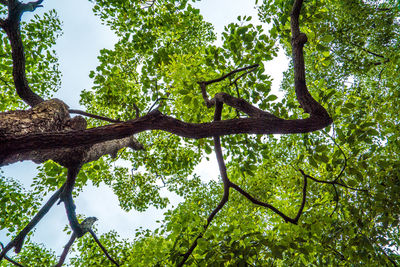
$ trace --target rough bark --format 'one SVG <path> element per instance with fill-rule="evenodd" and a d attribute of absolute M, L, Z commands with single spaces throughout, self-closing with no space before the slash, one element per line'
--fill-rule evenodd
<path fill-rule="evenodd" d="M 82 130 L 86 129 L 86 122 L 83 118 L 79 116 L 71 118 L 68 111 L 68 106 L 60 100 L 56 99 L 42 102 L 30 109 L 23 111 L 19 110 L 0 113 L 0 138 L 15 137 L 22 137 L 34 133 L 39 134 L 53 132 L 51 133 L 62 132 L 67 133 L 76 130 Z M 90 162 L 98 159 L 103 155 L 109 154 L 113 156 L 121 149 L 125 147 L 129 147 L 133 149 L 143 149 L 143 146 L 132 136 L 128 136 L 120 139 L 116 139 L 98 143 L 93 145 L 79 145 L 72 148 L 64 148 L 36 149 L 25 152 L 15 153 L 4 159 L 0 166 L 14 163 L 20 161 L 31 160 L 38 164 L 50 159 L 66 167 L 72 159 L 78 159 L 82 163 Z M 5 150 L 0 153 L 5 155 L 10 150 Z"/>
<path fill-rule="evenodd" d="M 24 153 L 42 149 L 71 148 L 83 145 L 91 145 L 105 141 L 124 138 L 148 130 L 163 130 L 183 137 L 199 139 L 209 137 L 243 133 L 256 134 L 285 134 L 304 133 L 319 130 L 331 124 L 332 121 L 330 117 L 313 116 L 307 119 L 287 120 L 272 120 L 268 118 L 252 118 L 236 119 L 197 124 L 184 122 L 163 114 L 158 111 L 155 111 L 147 115 L 137 119 L 121 123 L 83 130 L 77 130 L 62 132 L 32 133 L 22 136 L 0 136 L 0 165 L 10 157 L 17 153 Z"/>

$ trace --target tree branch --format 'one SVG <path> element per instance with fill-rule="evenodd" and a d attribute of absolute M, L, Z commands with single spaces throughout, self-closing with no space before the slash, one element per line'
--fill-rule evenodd
<path fill-rule="evenodd" d="M 96 235 L 92 229 L 89 229 L 88 231 L 92 236 L 95 241 L 101 249 L 106 256 L 114 265 L 119 266 L 120 266 L 109 254 L 105 247 L 101 244 L 100 240 L 98 239 Z"/>
<path fill-rule="evenodd" d="M 85 116 L 97 119 L 109 122 L 116 123 L 121 122 L 121 120 L 116 120 L 102 116 L 91 114 L 84 111 L 73 109 L 68 109 L 69 113 L 75 114 L 79 114 Z"/>
<path fill-rule="evenodd" d="M 25 267 L 23 265 L 15 261 L 9 257 L 5 255 L 4 258 L 6 260 L 13 264 L 13 265 L 21 267 Z M 2 242 L 0 242 L 0 246 L 3 251 L 4 247 L 4 246 Z M 0 260 L 1 262 L 1 258 Z"/>
<path fill-rule="evenodd" d="M 207 219 L 207 223 L 204 227 L 203 231 L 198 235 L 188 250 L 183 256 L 182 260 L 178 266 L 183 266 L 189 257 L 197 246 L 199 238 L 202 238 L 205 232 L 217 213 L 222 209 L 229 199 L 229 188 L 231 183 L 227 175 L 226 168 L 223 157 L 221 145 L 219 136 L 214 136 L 214 143 L 215 151 L 219 167 L 220 173 L 223 183 L 224 188 L 223 195 L 219 203 L 215 209 L 210 214 Z M 214 121 L 219 121 L 221 118 L 223 103 L 221 102 L 216 102 L 215 108 Z"/>
<path fill-rule="evenodd" d="M 17 93 L 24 102 L 31 106 L 34 106 L 44 101 L 42 98 L 32 91 L 28 84 L 26 77 L 25 66 L 26 62 L 20 29 L 20 20 L 23 13 L 27 11 L 34 11 L 38 7 L 40 7 L 43 0 L 38 0 L 40 1 L 25 3 L 20 3 L 19 1 L 15 1 L 9 2 L 9 11 L 8 16 L 0 25 L 5 31 L 9 39 L 12 51 L 13 71 L 13 78 Z"/>
<path fill-rule="evenodd" d="M 81 165 L 76 164 L 69 167 L 68 166 L 67 179 L 65 187 L 60 196 L 60 201 L 64 202 L 65 207 L 69 223 L 71 228 L 77 237 L 78 238 L 82 237 L 85 233 L 84 229 L 80 225 L 76 216 L 75 205 L 73 201 L 72 192 L 75 184 L 76 178 L 80 170 Z"/>
<path fill-rule="evenodd" d="M 69 148 L 85 145 L 91 145 L 109 140 L 118 139 L 133 135 L 137 133 L 149 130 L 161 130 L 184 137 L 197 139 L 215 136 L 219 136 L 243 133 L 254 134 L 285 134 L 304 133 L 319 130 L 331 124 L 331 118 L 311 117 L 306 119 L 288 120 L 273 120 L 265 118 L 245 118 L 235 119 L 205 123 L 191 123 L 183 122 L 172 117 L 165 115 L 155 109 L 149 114 L 134 120 L 105 126 L 82 130 L 74 130 L 66 132 L 34 133 L 21 136 L 0 136 L 0 165 L 9 157 L 16 153 L 35 151 L 42 149 Z"/>
<path fill-rule="evenodd" d="M 253 197 L 247 192 L 234 183 L 231 183 L 231 187 L 233 188 L 253 203 L 257 205 L 265 207 L 269 209 L 284 219 L 285 222 L 289 222 L 293 224 L 297 224 L 300 217 L 303 211 L 306 202 L 307 184 L 307 178 L 308 177 L 304 176 L 304 183 L 302 193 L 303 193 L 302 200 L 300 207 L 295 217 L 293 218 L 290 217 L 286 215 L 278 209 L 276 208 L 272 205 L 261 201 L 256 199 Z"/>
<path fill-rule="evenodd" d="M 24 242 L 24 240 L 26 236 L 47 213 L 54 204 L 58 199 L 61 193 L 64 189 L 65 188 L 65 184 L 57 190 L 46 203 L 31 220 L 17 236 L 11 241 L 7 244 L 5 248 L 1 251 L 0 256 L 0 261 L 1 261 L 8 251 L 14 247 L 15 247 L 15 252 L 18 253 L 20 252 Z"/>
<path fill-rule="evenodd" d="M 64 247 L 63 251 L 58 262 L 55 266 L 56 267 L 61 267 L 63 264 L 68 254 L 68 253 L 76 238 L 76 237 L 75 233 L 72 233 L 72 234 L 69 241 L 68 242 Z"/>
<path fill-rule="evenodd" d="M 299 18 L 303 0 L 295 0 L 292 10 L 291 15 L 291 24 L 292 42 L 291 40 L 292 48 L 292 56 L 294 67 L 294 78 L 295 90 L 296 96 L 300 105 L 303 109 L 305 113 L 309 113 L 311 117 L 316 116 L 327 119 L 331 122 L 333 122 L 326 110 L 312 97 L 307 88 L 306 83 L 305 67 L 304 60 L 303 49 L 304 45 L 307 41 L 307 36 L 303 33 L 300 32 L 299 23 Z"/>
<path fill-rule="evenodd" d="M 214 105 L 214 103 L 209 100 L 206 89 L 206 86 L 210 84 L 216 83 L 222 81 L 227 78 L 231 76 L 236 73 L 247 70 L 252 69 L 256 69 L 259 65 L 260 64 L 257 64 L 249 66 L 243 68 L 239 68 L 224 75 L 219 78 L 213 80 L 207 81 L 202 81 L 197 83 L 200 85 L 201 92 L 204 100 L 208 108 Z"/>
<path fill-rule="evenodd" d="M 67 256 L 70 249 L 77 237 L 76 233 L 74 232 L 73 232 L 68 242 L 65 246 L 63 251 L 60 257 L 59 262 L 54 266 L 57 267 L 61 267 L 63 264 Z M 80 228 L 82 229 L 84 235 L 87 232 L 91 231 L 91 227 L 92 227 L 95 221 L 97 221 L 97 218 L 93 217 L 88 217 L 80 224 Z"/>

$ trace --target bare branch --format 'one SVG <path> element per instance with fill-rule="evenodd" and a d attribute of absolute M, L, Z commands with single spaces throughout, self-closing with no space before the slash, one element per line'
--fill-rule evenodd
<path fill-rule="evenodd" d="M 221 177 L 223 182 L 224 188 L 223 195 L 219 203 L 215 209 L 210 214 L 207 219 L 207 223 L 204 227 L 203 231 L 198 235 L 188 250 L 183 256 L 181 263 L 177 266 L 183 266 L 184 264 L 197 246 L 199 238 L 202 238 L 205 232 L 217 213 L 222 209 L 229 199 L 229 188 L 231 183 L 227 175 L 226 168 L 223 157 L 221 145 L 220 141 L 220 137 L 216 136 L 214 138 L 214 143 L 215 151 L 219 167 Z M 219 121 L 221 118 L 223 103 L 221 102 L 217 102 L 215 108 L 214 121 Z"/>
<path fill-rule="evenodd" d="M 265 118 L 245 118 L 235 119 L 205 123 L 187 123 L 163 114 L 155 109 L 149 114 L 134 120 L 105 126 L 82 130 L 76 130 L 65 132 L 43 133 L 34 133 L 21 136 L 0 136 L 0 164 L 15 153 L 19 153 L 41 149 L 70 148 L 85 145 L 90 145 L 108 140 L 119 139 L 141 132 L 149 130 L 161 130 L 184 137 L 198 139 L 207 137 L 228 135 L 241 133 L 258 134 L 285 134 L 304 133 L 319 130 L 331 124 L 331 119 L 314 116 L 306 119 L 286 120 L 273 120 Z"/>
<path fill-rule="evenodd" d="M 232 189 L 233 188 L 253 203 L 257 205 L 265 207 L 271 210 L 285 220 L 285 222 L 289 222 L 295 224 L 297 224 L 300 217 L 304 208 L 306 202 L 307 182 L 307 177 L 304 177 L 303 194 L 302 201 L 299 209 L 297 215 L 293 218 L 290 217 L 286 215 L 278 209 L 272 205 L 268 203 L 263 202 L 253 197 L 247 192 L 234 183 L 231 184 Z"/>
<path fill-rule="evenodd" d="M 68 254 L 68 253 L 76 238 L 76 237 L 75 233 L 72 233 L 72 234 L 69 241 L 68 242 L 65 246 L 63 251 L 58 262 L 55 266 L 56 267 L 61 267 L 63 264 Z"/>
<path fill-rule="evenodd" d="M 70 249 L 77 237 L 77 235 L 73 232 L 68 242 L 65 246 L 63 251 L 60 257 L 59 262 L 54 266 L 57 267 L 61 267 L 63 264 L 67 256 Z M 94 222 L 97 221 L 97 218 L 93 217 L 88 217 L 80 224 L 82 231 L 85 233 L 92 230 L 91 229 L 91 228 Z"/>
<path fill-rule="evenodd" d="M 4 258 L 5 259 L 11 263 L 16 266 L 23 267 L 24 267 L 23 265 L 15 261 L 9 257 L 5 255 Z M 0 242 L 1 249 L 3 250 L 4 248 L 4 246 L 2 242 Z"/>
<path fill-rule="evenodd" d="M 78 221 L 77 217 L 76 216 L 75 205 L 73 201 L 72 194 L 73 189 L 75 184 L 76 178 L 80 170 L 81 166 L 77 164 L 75 165 L 71 165 L 68 169 L 67 175 L 67 179 L 64 190 L 62 192 L 60 196 L 60 201 L 64 202 L 65 207 L 69 223 L 71 228 L 78 238 L 82 237 L 85 233 Z"/>
<path fill-rule="evenodd" d="M 214 103 L 209 100 L 208 97 L 206 89 L 206 86 L 210 84 L 216 83 L 222 81 L 227 78 L 236 73 L 247 70 L 256 68 L 260 65 L 257 64 L 249 66 L 243 68 L 239 68 L 224 75 L 219 78 L 213 80 L 207 81 L 202 81 L 197 83 L 200 85 L 201 92 L 204 100 L 208 108 L 214 105 Z"/>
<path fill-rule="evenodd" d="M 54 204 L 58 199 L 65 186 L 65 184 L 56 191 L 46 203 L 38 212 L 19 234 L 11 241 L 5 247 L 0 254 L 0 261 L 6 254 L 11 248 L 15 247 L 15 252 L 18 253 L 20 252 L 24 242 L 24 240 L 26 236 L 47 213 Z"/>
<path fill-rule="evenodd" d="M 307 41 L 307 36 L 303 33 L 300 32 L 299 23 L 299 18 L 303 0 L 295 0 L 292 10 L 290 23 L 291 21 L 292 45 L 292 57 L 294 65 L 294 79 L 296 96 L 300 105 L 303 109 L 305 113 L 309 113 L 311 117 L 316 116 L 330 120 L 331 123 L 332 120 L 327 112 L 311 95 L 308 90 L 306 85 L 305 72 L 305 68 L 303 50 L 304 45 Z"/>
<path fill-rule="evenodd" d="M 84 111 L 73 109 L 68 109 L 69 113 L 75 114 L 79 114 L 85 116 L 97 119 L 110 122 L 115 123 L 121 122 L 121 120 L 116 120 L 102 116 L 91 114 Z"/>
<path fill-rule="evenodd" d="M 101 249 L 106 256 L 114 265 L 119 266 L 120 266 L 109 254 L 105 247 L 101 244 L 100 240 L 98 239 L 96 235 L 92 229 L 89 229 L 88 231 L 92 236 L 95 241 Z"/>

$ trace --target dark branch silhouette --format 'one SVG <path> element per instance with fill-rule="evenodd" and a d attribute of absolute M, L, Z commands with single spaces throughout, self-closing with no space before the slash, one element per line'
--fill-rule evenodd
<path fill-rule="evenodd" d="M 15 252 L 18 253 L 20 252 L 24 242 L 26 236 L 47 213 L 59 198 L 59 197 L 65 186 L 65 183 L 61 188 L 56 191 L 46 203 L 38 212 L 21 232 L 3 248 L 0 254 L 0 261 L 1 261 L 8 251 L 14 247 L 15 247 Z"/>
<path fill-rule="evenodd" d="M 4 258 L 6 260 L 13 264 L 13 265 L 21 267 L 25 267 L 23 265 L 15 261 L 9 257 L 5 255 Z M 0 246 L 3 251 L 4 247 L 3 243 L 0 242 Z"/>
<path fill-rule="evenodd" d="M 76 238 L 76 237 L 75 233 L 72 233 L 72 234 L 69 241 L 68 242 L 64 247 L 63 251 L 58 262 L 55 266 L 56 267 L 61 267 L 63 264 L 68 254 L 68 253 Z"/>
<path fill-rule="evenodd" d="M 117 120 L 109 118 L 106 117 L 93 114 L 84 111 L 73 109 L 68 109 L 69 113 L 75 114 L 79 114 L 85 116 L 97 119 L 110 122 L 115 123 L 121 122 L 121 120 Z"/>
<path fill-rule="evenodd" d="M 89 229 L 88 231 L 92 236 L 95 241 L 106 256 L 114 265 L 119 266 L 120 266 L 117 262 L 117 261 L 112 258 L 106 249 L 101 243 L 92 229 Z"/>

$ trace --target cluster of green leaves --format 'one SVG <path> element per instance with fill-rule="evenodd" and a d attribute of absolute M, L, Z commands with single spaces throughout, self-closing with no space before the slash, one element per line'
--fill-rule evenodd
<path fill-rule="evenodd" d="M 259 199 L 273 205 L 292 217 L 296 215 L 302 196 L 302 177 L 298 169 L 320 180 L 333 181 L 341 174 L 338 181 L 346 187 L 309 181 L 306 205 L 298 225 L 284 223 L 282 218 L 264 208 L 255 206 L 236 192 L 232 192 L 230 200 L 215 218 L 201 239 L 187 263 L 194 266 L 220 265 L 245 266 L 363 265 L 380 266 L 390 264 L 390 260 L 399 261 L 400 184 L 399 73 L 400 12 L 395 1 L 353 1 L 309 0 L 304 3 L 300 20 L 301 30 L 309 36 L 305 51 L 307 84 L 312 94 L 328 111 L 335 123 L 322 132 L 284 136 L 235 135 L 222 137 L 229 178 Z M 102 50 L 99 57 L 100 65 L 90 75 L 94 80 L 94 88 L 82 92 L 81 102 L 91 112 L 125 120 L 136 118 L 136 106 L 144 116 L 155 104 L 162 112 L 186 121 L 197 122 L 211 121 L 213 112 L 205 107 L 197 82 L 214 79 L 236 68 L 258 63 L 260 67 L 235 82 L 237 76 L 207 87 L 210 97 L 219 92 L 225 92 L 244 99 L 283 118 L 293 119 L 305 117 L 295 97 L 291 63 L 280 86 L 285 98 L 276 104 L 277 97 L 271 94 L 271 82 L 263 67 L 264 62 L 276 56 L 275 42 L 279 41 L 287 55 L 291 55 L 290 36 L 290 12 L 293 0 L 264 0 L 259 9 L 260 20 L 272 24 L 267 35 L 260 26 L 250 24 L 250 17 L 240 17 L 237 22 L 226 26 L 220 47 L 213 44 L 215 37 L 211 26 L 188 1 L 161 0 L 146 8 L 146 1 L 115 1 L 95 0 L 94 11 L 120 38 L 114 49 Z M 135 239 L 122 239 L 114 232 L 102 235 L 101 240 L 113 257 L 126 266 L 169 266 L 178 263 L 193 241 L 203 230 L 208 215 L 220 200 L 222 193 L 221 181 L 204 182 L 192 172 L 202 159 L 210 157 L 212 146 L 211 139 L 189 140 L 158 131 L 138 134 L 137 138 L 145 146 L 145 151 L 121 151 L 116 159 L 105 157 L 84 166 L 77 180 L 77 189 L 81 189 L 90 181 L 95 185 L 105 183 L 113 189 L 124 209 L 144 210 L 150 205 L 162 208 L 169 202 L 158 193 L 163 186 L 183 197 L 184 201 L 166 213 L 160 227 L 154 231 L 138 230 Z M 75 249 L 77 256 L 71 259 L 71 266 L 113 266 L 88 236 L 79 240 Z M 65 173 L 54 162 L 46 162 L 34 182 L 35 191 L 53 190 L 65 180 Z M 223 119 L 236 118 L 244 115 L 224 106 Z M 102 123 L 92 120 L 91 127 Z"/>

